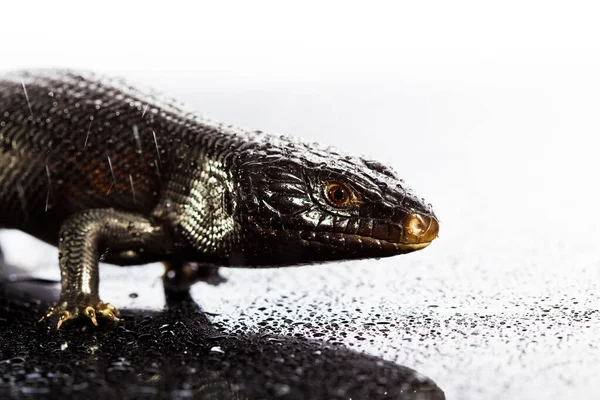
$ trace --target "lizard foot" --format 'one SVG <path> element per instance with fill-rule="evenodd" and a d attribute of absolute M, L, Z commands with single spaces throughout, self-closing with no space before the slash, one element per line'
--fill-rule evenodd
<path fill-rule="evenodd" d="M 198 263 L 191 263 L 179 264 L 165 263 L 166 271 L 163 277 L 163 283 L 168 290 L 181 291 L 188 291 L 192 284 L 202 281 L 214 286 L 227 282 L 227 279 L 221 276 L 219 272 L 219 267 L 214 265 Z"/>
<path fill-rule="evenodd" d="M 97 298 L 87 297 L 75 301 L 67 300 L 61 300 L 54 306 L 49 308 L 46 313 L 39 321 L 40 322 L 58 316 L 57 330 L 67 321 L 82 318 L 89 318 L 94 325 L 98 326 L 97 318 L 104 318 L 114 322 L 118 321 L 119 312 L 114 306 L 109 303 L 105 303 Z"/>

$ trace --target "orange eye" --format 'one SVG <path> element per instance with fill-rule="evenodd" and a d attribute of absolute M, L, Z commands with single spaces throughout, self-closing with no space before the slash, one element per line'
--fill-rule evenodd
<path fill-rule="evenodd" d="M 333 205 L 339 207 L 345 207 L 350 204 L 351 196 L 350 192 L 344 185 L 337 183 L 329 183 L 326 188 L 326 194 L 329 201 Z"/>

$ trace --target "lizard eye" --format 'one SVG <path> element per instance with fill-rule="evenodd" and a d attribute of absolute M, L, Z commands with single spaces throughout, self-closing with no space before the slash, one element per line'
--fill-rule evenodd
<path fill-rule="evenodd" d="M 325 193 L 326 197 L 330 204 L 336 207 L 346 207 L 350 205 L 351 201 L 351 192 L 347 187 L 342 184 L 336 182 L 332 182 L 327 184 L 325 188 Z"/>

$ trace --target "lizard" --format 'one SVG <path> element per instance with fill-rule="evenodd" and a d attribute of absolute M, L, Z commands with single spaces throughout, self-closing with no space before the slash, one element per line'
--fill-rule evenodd
<path fill-rule="evenodd" d="M 372 159 L 350 155 L 331 147 L 287 136 L 242 129 L 208 119 L 183 104 L 154 90 L 137 88 L 124 80 L 91 72 L 65 69 L 41 69 L 10 72 L 0 76 L 0 228 L 18 229 L 58 248 L 61 279 L 61 297 L 40 319 L 58 318 L 57 327 L 74 318 L 89 318 L 96 326 L 98 319 L 118 321 L 119 310 L 99 297 L 99 261 L 126 266 L 163 261 L 171 271 L 179 272 L 192 262 L 210 266 L 278 267 L 341 260 L 388 257 L 425 248 L 438 236 L 439 224 L 430 204 L 413 193 L 390 167 Z"/>

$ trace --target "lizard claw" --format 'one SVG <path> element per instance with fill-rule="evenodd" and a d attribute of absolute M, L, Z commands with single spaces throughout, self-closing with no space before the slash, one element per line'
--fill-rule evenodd
<path fill-rule="evenodd" d="M 102 303 L 102 307 L 98 310 L 103 318 L 112 320 L 113 321 L 117 321 L 119 320 L 118 316 L 120 315 L 119 311 L 110 303 Z"/>
<path fill-rule="evenodd" d="M 109 303 L 105 303 L 97 299 L 86 298 L 78 301 L 60 301 L 54 306 L 49 308 L 46 313 L 38 322 L 60 315 L 57 325 L 58 330 L 65 322 L 79 318 L 84 317 L 88 318 L 95 326 L 98 326 L 98 318 L 107 319 L 114 322 L 118 321 L 119 312 L 114 306 Z"/>
<path fill-rule="evenodd" d="M 87 306 L 84 311 L 85 316 L 87 316 L 92 322 L 95 326 L 99 326 L 98 325 L 94 308 L 90 306 Z"/>
<path fill-rule="evenodd" d="M 38 321 L 38 323 L 40 323 L 47 319 L 51 318 L 54 314 L 55 316 L 55 307 L 49 307 L 47 311 Z"/>
<path fill-rule="evenodd" d="M 69 320 L 73 319 L 76 317 L 70 312 L 65 310 L 60 317 L 57 324 L 57 329 L 60 329 L 61 325 L 65 322 Z"/>

